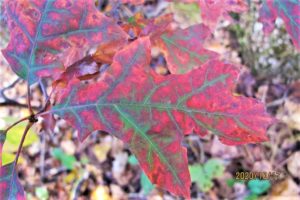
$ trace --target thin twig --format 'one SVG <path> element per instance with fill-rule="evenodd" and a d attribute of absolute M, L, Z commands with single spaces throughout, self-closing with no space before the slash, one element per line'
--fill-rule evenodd
<path fill-rule="evenodd" d="M 83 171 L 81 176 L 80 179 L 75 182 L 74 187 L 71 192 L 71 199 L 74 200 L 78 199 L 78 196 L 80 188 L 85 180 L 87 180 L 89 176 L 90 175 L 88 171 Z"/>
<path fill-rule="evenodd" d="M 22 80 L 21 78 L 18 78 L 9 85 L 1 90 L 1 93 L 5 93 L 3 92 L 14 87 L 18 82 Z"/>
<path fill-rule="evenodd" d="M 37 117 L 43 114 L 47 109 L 47 108 L 51 102 L 50 102 L 52 94 L 53 94 L 56 88 L 55 86 L 47 97 L 45 101 L 45 104 L 44 107 L 34 116 L 38 116 Z"/>
<path fill-rule="evenodd" d="M 0 93 L 1 97 L 4 101 L 0 103 L 0 106 L 15 106 L 20 107 L 27 108 L 28 105 L 24 104 L 22 104 L 14 100 L 9 98 L 5 95 L 5 91 L 10 89 L 14 88 L 16 84 L 20 82 L 23 79 L 18 78 L 9 85 L 6 87 L 0 90 Z M 34 109 L 37 109 L 35 106 Z"/>
<path fill-rule="evenodd" d="M 288 91 L 286 91 L 283 96 L 284 97 L 282 97 L 271 102 L 266 104 L 267 107 L 270 108 L 268 107 L 273 107 L 278 106 L 284 103 L 287 98 L 288 94 Z"/>
<path fill-rule="evenodd" d="M 279 169 L 287 163 L 292 157 L 293 156 L 288 156 L 288 157 L 281 161 L 280 163 L 276 164 L 276 166 L 274 167 L 274 171 L 275 170 Z"/>
<path fill-rule="evenodd" d="M 203 145 L 201 139 L 200 138 L 197 140 L 196 141 L 199 146 L 200 150 L 200 162 L 203 163 L 205 162 L 205 154 Z"/>
<path fill-rule="evenodd" d="M 204 147 L 200 138 L 196 136 L 193 135 L 188 138 L 191 139 L 187 141 L 189 141 L 189 144 L 193 152 L 193 153 L 197 154 L 198 160 L 200 163 L 204 163 L 205 161 L 205 156 Z M 200 150 L 200 151 L 199 155 L 193 144 L 191 141 L 195 141 L 198 146 Z"/>
<path fill-rule="evenodd" d="M 0 103 L 0 107 L 5 107 L 9 106 L 14 107 L 27 108 L 28 106 L 27 104 L 23 104 L 15 101 L 13 100 L 8 99 L 8 100 L 5 101 Z M 36 106 L 32 106 L 33 111 L 34 110 L 38 110 L 40 108 Z"/>
<path fill-rule="evenodd" d="M 46 100 L 48 99 L 48 94 L 47 93 L 46 86 L 44 84 L 42 79 L 39 79 L 39 83 L 40 89 L 42 92 L 42 93 Z"/>
<path fill-rule="evenodd" d="M 41 138 L 41 145 L 40 160 L 40 168 L 41 178 L 43 179 L 45 176 L 45 152 L 46 144 L 45 131 L 42 131 Z"/>
<path fill-rule="evenodd" d="M 253 156 L 250 152 L 252 151 L 249 150 L 249 146 L 247 145 L 243 145 L 242 148 L 244 151 L 246 155 L 246 158 L 247 156 L 252 164 L 255 162 L 255 158 Z"/>
<path fill-rule="evenodd" d="M 98 10 L 102 11 L 101 10 L 103 9 L 101 9 L 103 4 L 103 0 L 98 0 Z"/>

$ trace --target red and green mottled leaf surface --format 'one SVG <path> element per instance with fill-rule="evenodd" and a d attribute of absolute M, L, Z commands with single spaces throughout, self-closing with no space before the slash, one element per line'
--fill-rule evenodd
<path fill-rule="evenodd" d="M 188 172 L 187 163 L 186 150 L 180 146 L 181 138 L 174 130 L 163 132 L 155 132 L 148 129 L 151 127 L 151 121 L 138 122 L 139 118 L 137 118 L 138 113 L 142 114 L 142 107 L 135 107 L 134 104 L 125 106 L 135 100 L 135 92 L 142 92 L 144 85 L 143 80 L 147 77 L 143 70 L 149 64 L 150 56 L 150 39 L 144 38 L 137 41 L 117 54 L 113 63 L 107 72 L 103 75 L 103 79 L 98 83 L 90 85 L 83 85 L 75 79 L 59 96 L 59 104 L 52 109 L 53 112 L 61 116 L 79 129 L 79 138 L 82 140 L 89 135 L 92 130 L 104 130 L 113 133 L 127 143 L 140 162 L 143 169 L 147 174 L 152 182 L 176 194 L 188 197 L 189 195 L 190 178 Z M 91 122 L 86 124 L 85 119 Z M 68 98 L 66 95 L 67 90 L 69 93 Z M 124 92 L 128 95 L 123 96 Z M 136 104 L 142 104 L 142 101 Z"/>
<path fill-rule="evenodd" d="M 285 24 L 287 31 L 291 37 L 292 41 L 296 48 L 300 51 L 300 1 L 298 0 L 265 0 L 261 9 L 260 10 L 260 19 L 259 19 L 264 25 L 264 32 L 268 34 L 274 29 L 274 26 L 276 18 L 278 17 L 282 18 Z"/>
<path fill-rule="evenodd" d="M 265 133 L 267 128 L 273 120 L 265 111 L 262 103 L 255 99 L 233 95 L 234 84 L 238 74 L 237 68 L 230 64 L 215 60 L 209 62 L 187 74 L 162 76 L 157 74 L 149 67 L 150 49 L 150 39 L 146 37 L 137 40 L 115 55 L 113 64 L 102 75 L 98 82 L 87 85 L 76 79 L 72 80 L 67 87 L 57 92 L 57 105 L 52 108 L 50 112 L 58 115 L 65 119 L 79 131 L 79 139 L 83 141 L 93 130 L 103 130 L 113 134 L 128 144 L 136 155 L 151 181 L 161 187 L 180 195 L 187 197 L 189 186 L 188 174 L 184 149 L 179 146 L 182 135 L 194 132 L 203 135 L 209 132 L 216 134 L 223 143 L 231 145 L 260 142 L 268 140 Z"/>
<path fill-rule="evenodd" d="M 0 199 L 6 200 L 21 200 L 25 199 L 25 195 L 24 190 L 18 179 L 16 171 L 12 169 L 14 169 L 14 163 L 10 163 L 10 164 L 4 166 L 0 163 Z M 0 133 L 0 162 L 2 161 L 2 149 L 5 139 L 5 135 L 1 130 Z"/>
<path fill-rule="evenodd" d="M 56 77 L 64 67 L 65 62 L 72 63 L 82 58 L 85 50 L 93 45 L 114 42 L 125 43 L 127 40 L 127 36 L 120 27 L 116 25 L 109 19 L 96 10 L 93 0 L 14 0 L 16 1 L 5 0 L 5 10 L 8 18 L 8 22 L 10 33 L 10 40 L 8 46 L 2 52 L 12 68 L 14 72 L 31 84 L 37 81 L 39 77 L 49 76 Z M 69 59 L 60 59 L 67 55 Z M 60 63 L 59 59 L 65 61 Z M 69 56 L 71 52 L 73 56 Z"/>
<path fill-rule="evenodd" d="M 185 29 L 178 29 L 173 32 L 164 33 L 160 36 L 159 40 L 156 41 L 156 45 L 161 47 L 166 58 L 168 66 L 168 68 L 172 74 L 182 74 L 191 71 L 191 70 L 200 66 L 209 60 L 213 58 L 217 57 L 217 54 L 211 51 L 207 50 L 203 47 L 205 40 L 210 34 L 210 30 L 206 26 L 202 25 L 195 25 Z"/>

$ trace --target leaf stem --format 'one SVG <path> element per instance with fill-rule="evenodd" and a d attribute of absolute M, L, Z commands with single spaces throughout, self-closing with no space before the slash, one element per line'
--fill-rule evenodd
<path fill-rule="evenodd" d="M 15 159 L 13 169 L 13 173 L 15 169 L 18 161 L 18 159 L 20 155 L 20 153 L 22 149 L 26 136 L 31 127 L 32 127 L 33 123 L 34 122 L 30 122 L 30 120 L 26 127 L 22 136 L 21 141 L 19 145 L 17 153 Z"/>
<path fill-rule="evenodd" d="M 30 86 L 31 85 L 27 84 L 27 102 L 29 111 L 31 115 L 34 115 L 34 113 L 33 109 L 31 105 L 31 95 Z"/>
<path fill-rule="evenodd" d="M 12 124 L 7 128 L 6 127 L 5 133 L 6 133 L 12 128 L 18 124 L 29 119 L 31 116 L 27 116 L 27 117 L 21 119 L 17 121 Z"/>
<path fill-rule="evenodd" d="M 56 88 L 55 86 L 51 91 L 50 93 L 46 98 L 44 107 L 37 113 L 35 115 L 36 117 L 44 113 L 45 113 L 46 109 L 47 111 L 48 106 L 50 106 L 50 103 L 52 102 L 50 102 L 52 94 L 53 94 Z"/>

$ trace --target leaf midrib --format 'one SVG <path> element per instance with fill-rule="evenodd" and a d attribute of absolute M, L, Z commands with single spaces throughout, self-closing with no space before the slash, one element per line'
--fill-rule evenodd
<path fill-rule="evenodd" d="M 52 113 L 70 110 L 71 109 L 82 109 L 90 107 L 116 107 L 114 106 L 123 107 L 132 107 L 149 108 L 153 108 L 166 111 L 169 110 L 175 110 L 182 111 L 188 113 L 199 113 L 208 115 L 223 116 L 232 117 L 236 117 L 236 115 L 220 112 L 210 112 L 206 110 L 187 108 L 189 107 L 179 106 L 172 104 L 155 103 L 151 104 L 147 103 L 146 104 L 138 102 L 121 102 L 117 103 L 93 103 L 81 105 L 70 105 L 59 108 L 58 108 L 54 106 L 50 112 Z M 44 114 L 50 113 L 49 112 L 45 112 Z"/>
<path fill-rule="evenodd" d="M 135 132 L 139 133 L 140 136 L 148 142 L 151 147 L 158 155 L 160 159 L 167 167 L 171 172 L 176 181 L 182 186 L 184 185 L 178 176 L 176 172 L 176 168 L 175 170 L 172 165 L 171 166 L 168 160 L 164 155 L 160 149 L 144 131 L 133 121 L 127 116 L 128 114 L 123 112 L 117 105 L 114 105 L 114 109 L 123 117 L 131 124 L 135 131 Z"/>

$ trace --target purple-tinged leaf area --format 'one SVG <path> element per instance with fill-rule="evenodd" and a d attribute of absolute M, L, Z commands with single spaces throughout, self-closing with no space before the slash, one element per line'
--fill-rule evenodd
<path fill-rule="evenodd" d="M 27 81 L 31 84 L 35 83 L 39 77 L 45 77 L 50 76 L 55 79 L 64 69 L 65 60 L 68 63 L 73 63 L 83 57 L 86 50 L 95 45 L 119 41 L 121 43 L 127 43 L 127 34 L 117 25 L 111 20 L 102 14 L 95 8 L 93 0 L 13 0 L 15 1 L 5 0 L 5 10 L 7 14 L 9 31 L 10 31 L 10 40 L 6 49 L 2 50 L 3 54 L 16 74 Z"/>
<path fill-rule="evenodd" d="M 202 65 L 207 62 L 207 61 L 217 57 L 217 54 L 204 48 L 205 39 L 209 37 L 211 33 L 209 29 L 204 25 L 197 25 L 184 29 L 177 29 L 176 31 L 172 32 L 165 33 L 161 35 L 159 40 L 157 40 L 156 45 L 160 46 L 166 58 L 168 68 L 172 74 L 183 74 L 188 72 Z"/>
<path fill-rule="evenodd" d="M 151 181 L 156 183 L 160 187 L 179 195 L 187 197 L 189 183 L 183 175 L 182 166 L 178 168 L 179 164 L 172 156 L 176 151 L 178 159 L 182 160 L 184 149 L 179 147 L 181 136 L 195 132 L 201 135 L 212 133 L 218 135 L 221 141 L 226 144 L 232 145 L 267 141 L 266 129 L 274 121 L 265 111 L 263 104 L 256 99 L 233 95 L 236 80 L 239 72 L 237 68 L 231 64 L 213 60 L 186 74 L 162 76 L 157 74 L 149 67 L 150 49 L 150 39 L 146 37 L 137 40 L 115 55 L 113 64 L 104 72 L 98 82 L 87 85 L 74 78 L 68 86 L 57 91 L 57 105 L 52 108 L 50 112 L 58 115 L 65 119 L 75 128 L 79 131 L 79 139 L 84 140 L 93 130 L 103 130 L 113 134 L 128 144 L 139 159 L 148 161 L 141 164 Z M 156 136 L 167 137 L 168 133 L 173 135 L 163 141 L 159 142 Z M 172 182 L 158 177 L 159 171 Z M 164 166 L 165 170 L 154 168 Z M 140 149 L 142 144 L 144 148 Z"/>
<path fill-rule="evenodd" d="M 284 21 L 286 29 L 290 36 L 292 40 L 295 47 L 299 50 L 300 50 L 300 1 L 298 0 L 265 0 L 260 10 L 260 16 L 259 20 L 263 23 L 264 27 L 264 31 L 267 35 L 273 31 L 275 25 L 274 24 L 277 17 L 281 18 Z"/>
<path fill-rule="evenodd" d="M 7 200 L 25 200 L 25 193 L 23 187 L 19 181 L 17 174 L 15 170 L 13 172 L 14 164 L 15 163 L 10 163 L 10 164 L 3 166 L 1 166 L 0 171 L 0 199 Z"/>
<path fill-rule="evenodd" d="M 13 171 L 14 163 L 11 163 L 7 165 L 3 166 L 2 165 L 2 150 L 6 137 L 5 133 L 2 131 L 0 131 L 0 199 L 7 200 L 21 200 L 25 199 L 24 189 L 23 188 L 19 181 L 17 176 L 16 171 Z"/>

